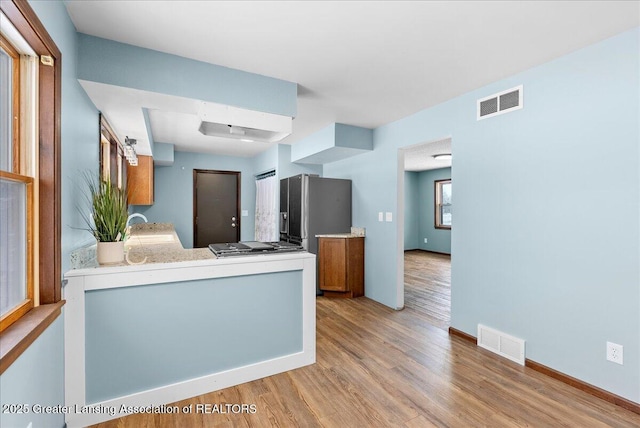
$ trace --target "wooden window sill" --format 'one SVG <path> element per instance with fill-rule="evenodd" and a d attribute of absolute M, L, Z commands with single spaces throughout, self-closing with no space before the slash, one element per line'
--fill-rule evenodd
<path fill-rule="evenodd" d="M 0 334 L 0 375 L 46 330 L 61 313 L 61 309 L 66 301 L 62 300 L 56 303 L 41 305 L 32 309 L 25 315 L 10 326 Z"/>

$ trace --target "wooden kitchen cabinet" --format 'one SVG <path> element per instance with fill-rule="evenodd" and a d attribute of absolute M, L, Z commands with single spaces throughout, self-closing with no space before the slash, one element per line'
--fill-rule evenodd
<path fill-rule="evenodd" d="M 138 155 L 138 166 L 127 165 L 127 173 L 128 203 L 131 205 L 152 205 L 154 202 L 154 165 L 152 156 L 148 156 Z"/>
<path fill-rule="evenodd" d="M 319 288 L 323 291 L 325 296 L 332 297 L 359 297 L 364 295 L 364 237 L 319 237 L 318 258 Z"/>

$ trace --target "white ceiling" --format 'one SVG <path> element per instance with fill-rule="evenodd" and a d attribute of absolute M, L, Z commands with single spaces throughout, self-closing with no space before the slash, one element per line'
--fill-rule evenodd
<path fill-rule="evenodd" d="M 294 133 L 281 142 L 291 144 L 333 122 L 372 128 L 388 123 L 634 27 L 640 25 L 640 1 L 455 1 L 334 1 L 66 1 L 66 6 L 78 31 L 100 37 L 298 83 L 298 114 L 294 121 Z M 96 105 L 107 116 L 118 134 L 146 141 L 141 109 L 149 108 L 153 140 L 175 144 L 176 149 L 251 157 L 271 146 L 264 143 L 215 143 L 195 130 L 188 100 L 148 93 L 82 84 Z"/>
<path fill-rule="evenodd" d="M 451 138 L 447 138 L 442 140 L 423 143 L 404 148 L 404 167 L 405 171 L 420 171 L 443 168 L 452 166 L 452 159 L 445 160 L 435 159 L 434 156 L 442 154 L 451 154 Z"/>

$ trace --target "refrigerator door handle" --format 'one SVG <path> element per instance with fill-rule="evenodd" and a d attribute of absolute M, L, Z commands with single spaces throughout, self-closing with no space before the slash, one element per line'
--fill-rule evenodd
<path fill-rule="evenodd" d="M 301 197 L 302 201 L 301 206 L 301 226 L 300 237 L 302 241 L 308 239 L 309 223 L 309 175 L 302 175 Z"/>
<path fill-rule="evenodd" d="M 280 233 L 285 234 L 287 234 L 288 233 L 287 214 L 286 212 L 281 212 L 280 215 Z"/>

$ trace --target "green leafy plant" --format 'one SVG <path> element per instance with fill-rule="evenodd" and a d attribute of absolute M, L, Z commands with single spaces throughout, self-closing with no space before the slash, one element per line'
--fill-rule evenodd
<path fill-rule="evenodd" d="M 126 189 L 121 189 L 114 185 L 110 181 L 100 180 L 95 180 L 91 175 L 85 174 L 85 179 L 87 186 L 89 192 L 85 195 L 91 208 L 91 215 L 81 213 L 84 221 L 87 225 L 87 230 L 93 234 L 97 241 L 102 242 L 116 242 L 124 239 L 128 214 L 127 194 Z"/>

